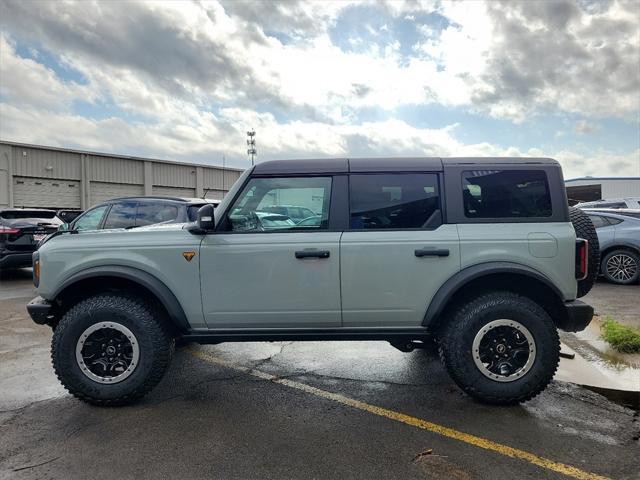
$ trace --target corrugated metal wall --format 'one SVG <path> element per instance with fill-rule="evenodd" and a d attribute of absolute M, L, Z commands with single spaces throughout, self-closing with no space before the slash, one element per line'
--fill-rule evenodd
<path fill-rule="evenodd" d="M 115 183 L 138 184 L 144 184 L 144 161 L 88 155 L 87 157 L 90 175 L 89 180 L 94 181 Z"/>
<path fill-rule="evenodd" d="M 33 207 L 77 208 L 86 209 L 98 202 L 119 196 L 153 194 L 192 197 L 201 196 L 208 191 L 207 198 L 221 198 L 241 174 L 240 170 L 226 169 L 224 175 L 221 167 L 185 164 L 151 159 L 114 156 L 92 152 L 85 152 L 0 141 L 0 206 L 12 206 L 27 203 Z M 62 196 L 60 187 L 63 183 L 68 186 Z"/>
<path fill-rule="evenodd" d="M 566 182 L 566 187 L 597 185 L 601 185 L 601 194 L 603 199 L 614 198 L 631 197 L 640 196 L 640 177 L 636 178 L 612 179 L 584 179 Z"/>
<path fill-rule="evenodd" d="M 12 180 L 10 172 L 11 168 L 11 147 L 0 143 L 0 207 L 9 207 L 11 197 L 10 192 L 12 188 Z"/>
<path fill-rule="evenodd" d="M 12 150 L 13 162 L 13 175 L 27 177 L 51 178 L 75 180 L 81 180 L 81 170 L 80 155 L 76 153 L 35 148 L 14 147 Z"/>
<path fill-rule="evenodd" d="M 153 166 L 153 185 L 196 188 L 196 166 L 186 166 L 173 164 L 155 163 Z"/>

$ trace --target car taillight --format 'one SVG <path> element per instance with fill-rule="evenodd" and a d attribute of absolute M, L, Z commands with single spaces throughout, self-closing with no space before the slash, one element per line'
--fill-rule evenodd
<path fill-rule="evenodd" d="M 20 230 L 10 227 L 0 225 L 0 234 L 16 234 L 20 232 Z"/>
<path fill-rule="evenodd" d="M 576 279 L 581 280 L 586 278 L 588 274 L 588 240 L 579 238 L 576 241 Z"/>

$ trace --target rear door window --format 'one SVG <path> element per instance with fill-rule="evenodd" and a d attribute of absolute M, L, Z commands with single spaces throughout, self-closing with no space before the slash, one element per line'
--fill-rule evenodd
<path fill-rule="evenodd" d="M 107 216 L 104 227 L 106 229 L 110 229 L 125 228 L 135 226 L 137 203 L 135 202 L 123 202 L 121 203 L 117 203 L 113 205 Z"/>
<path fill-rule="evenodd" d="M 178 206 L 172 204 L 161 202 L 152 203 L 150 202 L 147 202 L 138 204 L 136 219 L 136 226 L 142 226 L 175 221 L 179 214 L 179 210 Z"/>
<path fill-rule="evenodd" d="M 610 224 L 607 220 L 607 219 L 601 216 L 593 215 L 588 215 L 591 220 L 595 228 L 598 229 L 603 227 L 610 226 Z"/>
<path fill-rule="evenodd" d="M 437 227 L 441 222 L 440 204 L 438 184 L 437 174 L 354 174 L 350 176 L 350 226 L 351 230 L 368 229 L 420 229 Z"/>
<path fill-rule="evenodd" d="M 462 172 L 464 213 L 467 218 L 523 218 L 548 217 L 552 216 L 552 208 L 551 197 L 546 172 L 538 170 L 472 170 Z"/>

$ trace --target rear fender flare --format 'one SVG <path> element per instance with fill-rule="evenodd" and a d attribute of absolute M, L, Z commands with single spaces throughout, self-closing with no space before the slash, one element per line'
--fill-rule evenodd
<path fill-rule="evenodd" d="M 512 274 L 523 275 L 536 280 L 548 287 L 557 295 L 560 301 L 563 301 L 563 295 L 553 282 L 544 275 L 531 267 L 511 262 L 489 262 L 471 266 L 463 269 L 447 280 L 439 289 L 434 296 L 425 314 L 422 326 L 427 327 L 431 325 L 445 309 L 453 296 L 470 282 L 482 277 L 497 274 Z"/>

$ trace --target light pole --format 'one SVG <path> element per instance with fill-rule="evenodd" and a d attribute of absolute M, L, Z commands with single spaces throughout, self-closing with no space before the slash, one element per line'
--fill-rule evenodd
<path fill-rule="evenodd" d="M 253 167 L 254 163 L 254 158 L 257 154 L 256 143 L 255 137 L 256 133 L 253 128 L 251 131 L 247 131 L 247 146 L 249 147 L 247 150 L 247 154 L 250 156 L 251 160 L 251 164 Z"/>

